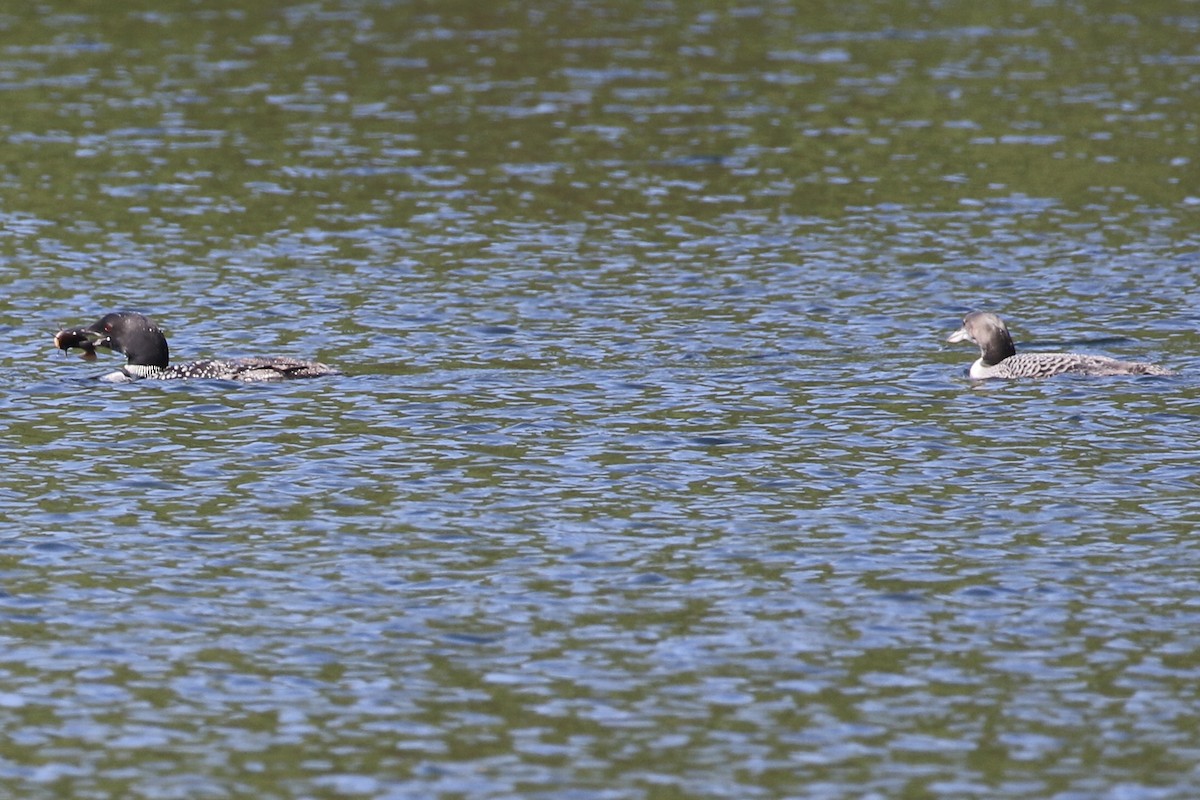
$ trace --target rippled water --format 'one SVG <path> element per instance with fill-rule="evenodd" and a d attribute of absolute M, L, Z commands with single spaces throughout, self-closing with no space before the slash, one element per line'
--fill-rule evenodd
<path fill-rule="evenodd" d="M 1180 4 L 926 6 L 889 1 L 836 9 L 789 3 L 311 3 L 257 8 L 166 1 L 145 12 L 52 2 L 0 15 L 2 328 L 10 347 L 0 378 L 0 438 L 9 464 L 0 487 L 0 792 L 16 797 L 849 797 L 1184 798 L 1196 793 L 1200 652 L 1197 361 L 1196 13 Z M 141 308 L 164 325 L 176 358 L 267 354 L 317 358 L 346 370 L 339 378 L 279 385 L 94 383 L 118 358 L 89 363 L 53 351 L 52 333 L 118 307 Z M 1177 377 L 973 385 L 964 374 L 975 352 L 942 342 L 969 307 L 1003 313 L 1021 346 L 1103 353 L 1176 367 Z"/>

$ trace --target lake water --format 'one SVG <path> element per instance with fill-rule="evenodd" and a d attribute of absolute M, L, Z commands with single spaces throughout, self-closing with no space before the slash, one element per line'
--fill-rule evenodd
<path fill-rule="evenodd" d="M 0 13 L 0 279 L 6 356 L 0 374 L 0 794 L 13 797 L 136 798 L 1192 798 L 1200 787 L 1200 439 L 1197 277 L 1200 261 L 1200 10 L 1193 4 L 658 2 L 386 2 L 78 4 L 53 0 Z M 346 370 L 339 378 L 278 385 L 95 383 L 120 357 L 89 363 L 54 351 L 52 334 L 118 308 L 142 309 L 166 329 L 175 359 L 276 354 L 319 359 Z M 964 373 L 977 352 L 943 342 L 972 307 L 1005 315 L 1020 346 L 1100 353 L 1175 367 L 1179 376 L 972 385 Z"/>

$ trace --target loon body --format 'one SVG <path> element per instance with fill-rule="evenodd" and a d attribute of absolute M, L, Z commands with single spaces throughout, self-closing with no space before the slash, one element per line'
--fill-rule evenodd
<path fill-rule="evenodd" d="M 972 365 L 969 372 L 970 378 L 978 380 L 993 378 L 1009 379 L 1028 378 L 1043 378 L 1066 373 L 1096 376 L 1131 375 L 1173 375 L 1173 371 L 1147 363 L 1122 361 L 1102 356 L 1068 353 L 1030 353 L 1018 354 L 1005 324 L 999 316 L 989 312 L 971 312 L 964 317 L 962 327 L 947 338 L 947 342 L 971 341 L 979 346 L 981 355 Z"/>
<path fill-rule="evenodd" d="M 103 380 L 118 382 L 142 379 L 153 380 L 208 379 L 256 382 L 315 377 L 340 374 L 338 370 L 321 363 L 283 357 L 262 357 L 202 360 L 174 365 L 169 364 L 169 347 L 161 329 L 149 318 L 134 312 L 113 312 L 85 328 L 60 330 L 54 337 L 55 346 L 65 352 L 72 348 L 83 349 L 85 359 L 95 359 L 95 347 L 103 347 L 125 355 L 128 362 L 115 372 L 102 376 Z"/>

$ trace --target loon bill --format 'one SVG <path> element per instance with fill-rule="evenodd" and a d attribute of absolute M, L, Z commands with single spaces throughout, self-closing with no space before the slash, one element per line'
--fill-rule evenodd
<path fill-rule="evenodd" d="M 104 380 L 119 382 L 140 379 L 161 380 L 211 379 L 256 382 L 316 377 L 342 374 L 337 369 L 321 363 L 285 357 L 260 357 L 225 359 L 208 359 L 173 365 L 169 363 L 169 346 L 161 330 L 153 321 L 139 313 L 124 311 L 107 314 L 88 327 L 59 330 L 54 337 L 55 347 L 66 352 L 73 348 L 82 350 L 84 359 L 95 360 L 98 346 L 126 355 L 127 363 L 115 372 L 102 376 Z"/>
<path fill-rule="evenodd" d="M 1096 376 L 1135 375 L 1174 375 L 1171 370 L 1148 363 L 1123 361 L 1101 356 L 1070 353 L 1049 353 L 1039 352 L 1018 354 L 1006 325 L 998 315 L 988 312 L 977 311 L 966 314 L 961 328 L 950 335 L 945 341 L 953 343 L 971 341 L 980 347 L 980 357 L 970 366 L 969 377 L 978 380 L 992 378 L 1009 379 L 1050 377 L 1061 374 L 1076 374 Z"/>

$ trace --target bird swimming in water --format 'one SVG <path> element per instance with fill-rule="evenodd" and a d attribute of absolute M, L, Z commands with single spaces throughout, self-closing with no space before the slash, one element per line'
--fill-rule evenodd
<path fill-rule="evenodd" d="M 1017 353 L 1010 334 L 1003 320 L 994 313 L 976 311 L 966 314 L 961 328 L 950 335 L 946 341 L 951 343 L 970 341 L 979 346 L 981 355 L 970 367 L 969 376 L 977 380 L 992 378 L 1010 379 L 1027 378 L 1043 378 L 1061 374 L 1077 374 L 1095 376 L 1134 375 L 1173 375 L 1172 371 L 1149 363 L 1122 361 L 1102 356 L 1068 353 Z"/>
<path fill-rule="evenodd" d="M 128 362 L 116 371 L 100 377 L 109 382 L 122 382 L 135 380 L 210 379 L 256 382 L 338 375 L 340 371 L 322 363 L 283 357 L 260 357 L 225 359 L 207 359 L 176 365 L 169 364 L 169 347 L 161 329 L 150 319 L 137 312 L 122 311 L 107 314 L 89 327 L 59 330 L 54 337 L 54 345 L 65 352 L 72 348 L 81 349 L 88 360 L 96 359 L 95 348 L 103 347 L 125 355 Z"/>

